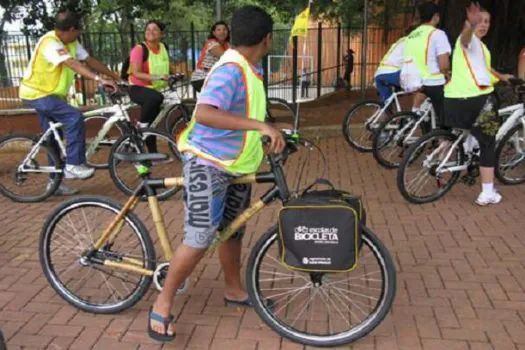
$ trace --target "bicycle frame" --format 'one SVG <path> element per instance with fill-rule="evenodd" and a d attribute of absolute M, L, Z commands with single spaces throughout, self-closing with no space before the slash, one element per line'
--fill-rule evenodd
<path fill-rule="evenodd" d="M 402 91 L 400 92 L 394 92 L 385 102 L 383 108 L 374 114 L 365 122 L 365 126 L 367 126 L 371 124 L 375 124 L 380 117 L 390 106 L 393 103 L 395 103 L 396 108 L 398 112 L 401 112 L 401 106 L 399 101 L 399 97 L 403 95 L 409 94 L 409 92 Z"/>
<path fill-rule="evenodd" d="M 111 115 L 107 121 L 104 124 L 101 129 L 97 134 L 94 141 L 90 145 L 86 152 L 86 159 L 90 159 L 93 154 L 95 153 L 97 148 L 113 126 L 114 125 L 121 121 L 132 122 L 127 112 L 132 106 L 132 104 L 120 105 L 121 104 L 116 104 L 109 107 L 106 107 L 87 112 L 83 114 L 85 118 L 86 117 L 102 115 Z"/>
<path fill-rule="evenodd" d="M 436 115 L 432 104 L 429 99 L 426 99 L 422 106 L 427 106 L 423 115 L 419 118 L 416 121 L 412 128 L 404 139 L 404 143 L 411 140 L 412 136 L 416 130 L 423 121 L 427 121 L 430 117 L 431 129 L 434 130 L 437 126 L 436 119 Z M 402 130 L 396 134 L 396 143 L 403 134 L 404 130 L 412 124 L 408 123 Z"/>
<path fill-rule="evenodd" d="M 520 103 L 498 110 L 498 115 L 510 115 L 502 126 L 500 127 L 496 136 L 496 141 L 501 140 L 506 133 L 517 123 L 519 119 L 525 115 L 525 103 Z"/>
<path fill-rule="evenodd" d="M 135 208 L 143 194 L 147 194 L 149 207 L 152 214 L 156 232 L 159 238 L 163 251 L 164 259 L 169 262 L 173 255 L 171 244 L 167 235 L 163 216 L 159 206 L 158 200 L 155 194 L 155 190 L 160 188 L 183 187 L 184 177 L 174 177 L 162 179 L 153 179 L 145 178 L 141 184 L 135 191 L 115 218 L 101 235 L 94 245 L 92 250 L 87 254 L 87 258 L 94 258 L 95 253 L 107 243 L 111 243 L 118 235 L 124 223 L 125 216 Z M 210 254 L 222 242 L 226 241 L 231 237 L 248 221 L 265 207 L 278 198 L 285 200 L 290 197 L 282 169 L 275 160 L 271 162 L 275 171 L 250 174 L 232 180 L 231 184 L 275 183 L 276 184 L 257 201 L 244 211 L 225 228 L 219 232 L 209 248 Z M 105 266 L 122 269 L 148 276 L 153 276 L 154 271 L 143 268 L 143 262 L 135 258 L 122 257 L 122 262 L 118 262 L 106 260 L 102 262 Z"/>
<path fill-rule="evenodd" d="M 50 137 L 54 137 L 56 141 L 59 146 L 60 150 L 65 157 L 65 153 L 66 155 L 65 147 L 58 132 L 58 130 L 64 125 L 61 123 L 49 122 L 49 127 L 34 146 L 32 147 L 30 151 L 21 163 L 18 168 L 18 172 L 27 172 L 50 173 L 61 173 L 63 170 L 57 170 L 56 167 L 48 167 L 50 166 L 39 167 L 35 170 L 31 169 L 26 169 L 25 167 L 29 160 L 33 158 L 38 151 L 41 145 Z"/>

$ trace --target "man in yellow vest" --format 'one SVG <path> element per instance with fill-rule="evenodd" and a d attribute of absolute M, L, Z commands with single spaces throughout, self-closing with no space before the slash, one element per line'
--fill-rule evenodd
<path fill-rule="evenodd" d="M 419 72 L 423 84 L 421 91 L 431 99 L 435 111 L 438 117 L 438 124 L 442 124 L 443 117 L 444 87 L 449 70 L 451 47 L 445 32 L 436 28 L 440 21 L 439 7 L 433 2 L 427 2 L 420 5 L 418 9 L 420 18 L 422 24 L 408 35 L 408 38 L 405 43 L 405 60 L 413 60 Z"/>
<path fill-rule="evenodd" d="M 174 253 L 162 291 L 150 311 L 148 322 L 148 334 L 157 341 L 170 341 L 176 336 L 170 315 L 174 296 L 177 289 L 191 273 L 213 240 L 219 227 L 224 227 L 234 219 L 249 205 L 251 190 L 249 185 L 228 185 L 235 176 L 256 172 L 264 157 L 261 136 L 268 135 L 271 139 L 270 152 L 280 153 L 285 145 L 281 132 L 264 123 L 266 112 L 266 96 L 259 62 L 270 52 L 272 42 L 273 20 L 263 9 L 255 6 L 245 6 L 235 12 L 231 21 L 232 48 L 226 51 L 207 76 L 191 122 L 178 141 L 179 150 L 183 153 L 183 164 L 185 195 L 185 211 L 184 240 Z M 246 307 L 253 306 L 241 283 L 240 268 L 243 228 L 233 238 L 219 246 L 219 256 L 225 279 L 224 301 L 227 306 Z"/>
<path fill-rule="evenodd" d="M 87 179 L 93 175 L 95 169 L 89 168 L 85 165 L 85 126 L 82 114 L 66 102 L 66 97 L 70 88 L 74 81 L 75 72 L 89 79 L 93 79 L 101 84 L 109 85 L 116 89 L 118 88 L 113 80 L 105 80 L 84 66 L 80 61 L 85 61 L 88 67 L 97 72 L 115 78 L 119 78 L 116 74 L 107 69 L 101 62 L 90 56 L 77 40 L 81 33 L 81 20 L 79 15 L 70 11 L 62 11 L 57 14 L 55 20 L 55 29 L 47 33 L 39 39 L 20 86 L 19 95 L 24 104 L 36 110 L 38 114 L 42 131 L 48 130 L 50 122 L 59 122 L 63 124 L 67 146 L 66 151 L 67 155 L 64 170 L 64 178 L 69 179 Z M 72 195 L 79 191 L 62 185 L 55 194 L 60 195 Z M 52 140 L 52 146 L 58 150 L 58 145 Z"/>
<path fill-rule="evenodd" d="M 491 54 L 481 39 L 489 32 L 491 17 L 489 13 L 477 4 L 472 4 L 467 10 L 467 20 L 460 36 L 457 40 L 453 56 L 452 77 L 445 89 L 445 121 L 447 126 L 465 129 L 470 129 L 472 134 L 478 140 L 480 151 L 480 167 L 482 190 L 475 203 L 482 206 L 499 203 L 503 198 L 494 188 L 495 139 L 500 123 L 497 113 L 497 105 L 493 95 L 494 89 L 493 85 L 499 80 L 507 81 L 514 76 L 506 74 L 500 74 L 491 68 Z"/>

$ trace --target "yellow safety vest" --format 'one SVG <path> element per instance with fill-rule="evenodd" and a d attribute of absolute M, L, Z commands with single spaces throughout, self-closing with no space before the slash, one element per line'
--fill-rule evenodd
<path fill-rule="evenodd" d="M 486 68 L 491 79 L 491 86 L 481 86 L 477 80 L 474 72 L 472 66 L 471 58 L 461 42 L 461 38 L 458 38 L 455 47 L 452 63 L 452 76 L 450 81 L 445 87 L 445 97 L 452 98 L 466 98 L 479 96 L 492 93 L 494 89 L 493 85 L 500 80 L 493 74 L 491 66 L 491 53 L 483 42 L 480 41 L 482 48 Z"/>
<path fill-rule="evenodd" d="M 405 62 L 413 61 L 416 65 L 422 80 L 433 79 L 444 79 L 444 75 L 441 73 L 432 74 L 428 66 L 428 53 L 431 35 L 437 29 L 430 25 L 425 24 L 420 26 L 410 33 L 406 41 L 404 54 L 405 58 Z"/>
<path fill-rule="evenodd" d="M 393 73 L 401 70 L 401 66 L 399 65 L 393 64 L 388 61 L 390 61 L 390 57 L 395 50 L 402 44 L 406 41 L 407 37 L 401 37 L 397 42 L 393 44 L 383 58 L 377 70 L 375 75 L 383 74 L 388 73 Z"/>
<path fill-rule="evenodd" d="M 248 174 L 257 171 L 264 157 L 260 132 L 252 130 L 248 131 L 244 131 L 244 138 L 241 150 L 236 159 L 222 160 L 206 153 L 188 143 L 188 138 L 196 122 L 194 115 L 187 128 L 182 132 L 178 142 L 178 148 L 180 152 L 188 152 L 194 154 L 203 159 L 209 160 L 229 172 L 239 174 Z M 224 53 L 219 61 L 212 69 L 205 80 L 204 87 L 212 75 L 214 70 L 226 64 L 232 63 L 237 65 L 241 70 L 246 89 L 246 108 L 247 118 L 259 121 L 264 122 L 266 114 L 266 95 L 263 82 L 262 77 L 256 73 L 251 65 L 240 53 L 233 49 L 229 49 Z"/>
<path fill-rule="evenodd" d="M 160 42 L 160 50 L 156 55 L 153 51 L 148 49 L 148 60 L 149 74 L 162 76 L 170 74 L 170 68 L 169 55 L 164 44 Z M 167 86 L 167 82 L 163 80 L 155 80 L 147 87 L 151 87 L 156 90 L 161 90 Z M 132 82 L 128 79 L 130 83 Z"/>
<path fill-rule="evenodd" d="M 76 57 L 77 41 L 67 44 L 62 43 L 54 31 L 50 31 L 40 38 L 33 53 L 28 69 L 30 70 L 29 76 L 23 78 L 19 92 L 20 99 L 32 100 L 52 95 L 66 97 L 69 90 L 74 80 L 74 71 L 63 64 L 55 65 L 47 60 L 42 52 L 46 45 L 53 41 L 57 41 L 63 44 L 69 54 L 74 58 Z"/>

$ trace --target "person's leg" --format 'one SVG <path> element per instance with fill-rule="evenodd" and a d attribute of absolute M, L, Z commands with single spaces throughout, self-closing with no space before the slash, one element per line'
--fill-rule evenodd
<path fill-rule="evenodd" d="M 387 74 L 381 74 L 377 76 L 376 76 L 375 80 L 376 84 L 376 88 L 379 94 L 381 102 L 383 103 L 390 97 L 392 93 L 391 89 L 388 85 L 388 79 Z"/>
<path fill-rule="evenodd" d="M 153 89 L 139 86 L 132 86 L 130 89 L 130 99 L 141 106 L 141 113 L 139 125 L 142 128 L 148 127 L 153 122 L 160 112 L 164 97 L 161 93 Z M 149 152 L 153 153 L 157 152 L 156 137 L 148 137 L 145 142 Z"/>
<path fill-rule="evenodd" d="M 436 123 L 438 127 L 444 127 L 444 118 L 443 114 L 444 106 L 444 88 L 443 84 L 438 86 L 425 86 L 422 91 L 430 98 L 437 118 Z"/>
<path fill-rule="evenodd" d="M 241 227 L 231 239 L 219 246 L 219 259 L 224 272 L 225 284 L 225 299 L 232 301 L 237 301 L 242 302 L 247 300 L 248 296 L 244 289 L 241 280 L 241 259 L 242 241 L 245 231 L 245 227 Z M 251 195 L 251 185 L 230 185 L 228 188 L 225 201 L 223 219 L 221 223 L 220 228 L 226 227 L 246 209 L 249 207 Z"/>
<path fill-rule="evenodd" d="M 164 317 L 169 316 L 173 303 L 173 299 L 177 289 L 189 276 L 202 258 L 213 239 L 223 216 L 224 202 L 229 181 L 225 174 L 212 167 L 198 164 L 195 157 L 191 160 L 185 161 L 183 166 L 185 194 L 184 203 L 185 212 L 184 237 L 183 243 L 177 247 L 171 260 L 167 276 L 162 290 L 153 305 L 152 311 Z M 148 319 L 152 328 L 156 332 L 163 334 L 165 330 L 163 323 Z M 174 334 L 173 326 L 170 326 L 169 333 Z"/>

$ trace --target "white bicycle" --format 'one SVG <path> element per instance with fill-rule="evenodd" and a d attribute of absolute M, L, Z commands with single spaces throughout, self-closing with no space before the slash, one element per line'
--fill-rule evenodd
<path fill-rule="evenodd" d="M 402 112 L 402 108 L 400 102 L 399 97 L 410 93 L 402 91 L 395 91 L 383 104 L 376 100 L 368 100 L 357 104 L 348 111 L 345 116 L 342 127 L 343 134 L 347 142 L 354 148 L 361 152 L 371 152 L 373 139 L 375 133 L 380 125 L 387 120 L 394 114 Z"/>

